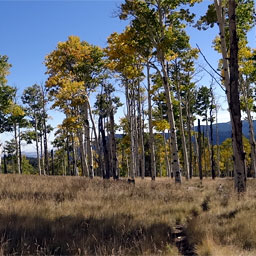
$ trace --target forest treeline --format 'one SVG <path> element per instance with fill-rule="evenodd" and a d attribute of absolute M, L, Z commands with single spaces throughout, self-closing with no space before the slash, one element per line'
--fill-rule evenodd
<path fill-rule="evenodd" d="M 92 45 L 76 36 L 69 36 L 67 41 L 58 43 L 55 49 L 45 57 L 45 62 L 47 79 L 45 83 L 30 85 L 23 92 L 21 98 L 17 98 L 17 89 L 8 85 L 6 77 L 11 66 L 8 62 L 8 56 L 0 55 L 0 132 L 13 132 L 15 138 L 5 143 L 2 172 L 64 175 L 101 176 L 106 179 L 128 176 L 132 182 L 135 177 L 151 176 L 152 180 L 159 176 L 173 177 L 176 183 L 180 183 L 183 176 L 187 178 L 209 176 L 234 176 L 236 190 L 241 192 L 246 190 L 246 176 L 256 176 L 256 151 L 252 114 L 255 109 L 254 103 L 256 71 L 255 66 L 256 50 L 249 47 L 247 35 L 255 24 L 254 2 L 250 0 L 226 1 L 216 0 L 209 6 L 205 15 L 196 20 L 189 7 L 200 3 L 196 0 L 127 0 L 120 5 L 119 14 L 120 20 L 129 20 L 129 24 L 122 33 L 114 33 L 109 36 L 105 49 Z M 201 49 L 191 47 L 186 29 L 189 24 L 200 30 L 211 29 L 214 25 L 220 29 L 213 42 L 214 49 L 220 53 L 219 67 L 215 70 L 210 66 L 198 67 L 196 61 Z M 226 92 L 232 127 L 232 139 L 228 139 L 219 146 L 217 130 L 217 144 L 213 145 L 212 123 L 218 123 L 218 106 L 214 89 L 217 85 Z M 48 151 L 48 138 L 53 129 L 48 123 L 49 117 L 48 111 L 49 107 L 60 110 L 66 116 L 59 126 L 52 143 L 55 150 Z M 22 142 L 36 144 L 37 162 L 32 165 L 21 152 Z M 250 128 L 250 140 L 242 138 L 241 110 L 245 112 Z M 202 86 L 198 86 L 203 71 L 210 74 L 212 81 Z M 116 112 L 123 104 L 127 110 L 121 120 L 116 120 Z M 201 131 L 199 119 L 196 132 L 194 126 L 198 117 L 206 123 L 206 129 Z M 120 91 L 125 95 L 119 99 Z"/>

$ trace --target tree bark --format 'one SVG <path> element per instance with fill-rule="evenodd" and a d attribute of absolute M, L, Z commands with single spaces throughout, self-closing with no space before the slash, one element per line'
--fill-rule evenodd
<path fill-rule="evenodd" d="M 145 158 L 144 141 L 144 131 L 142 123 L 142 119 L 141 102 L 140 84 L 138 81 L 138 133 L 140 149 L 140 164 L 141 174 L 141 178 L 144 179 L 145 173 Z"/>
<path fill-rule="evenodd" d="M 242 82 L 241 88 L 242 94 L 244 98 L 245 102 L 245 109 L 249 126 L 250 137 L 249 139 L 251 147 L 251 168 L 252 176 L 255 177 L 256 177 L 256 146 L 254 128 L 253 121 L 250 108 L 248 102 L 249 98 L 251 97 L 250 94 L 250 87 L 248 82 L 241 79 L 241 84 Z"/>
<path fill-rule="evenodd" d="M 250 137 L 251 153 L 251 169 L 253 177 L 256 177 L 256 147 L 255 136 L 254 131 L 253 122 L 250 110 L 247 107 L 247 116 L 249 125 Z"/>
<path fill-rule="evenodd" d="M 219 177 L 221 176 L 220 167 L 220 152 L 219 137 L 218 122 L 218 107 L 216 104 L 216 137 L 217 153 L 217 172 Z"/>
<path fill-rule="evenodd" d="M 7 168 L 7 160 L 6 157 L 7 159 L 6 154 L 4 151 L 4 174 L 7 174 L 8 173 Z"/>
<path fill-rule="evenodd" d="M 166 66 L 164 60 L 161 61 L 162 72 L 163 76 L 162 76 L 165 93 L 167 104 L 168 111 L 167 111 L 169 123 L 171 128 L 170 132 L 171 136 L 172 154 L 172 158 L 173 160 L 172 165 L 172 169 L 174 173 L 175 177 L 175 182 L 177 183 L 181 183 L 181 178 L 180 163 L 178 153 L 178 148 L 176 130 L 174 115 L 173 110 L 173 106 L 171 97 L 170 88 L 168 80 L 168 76 Z"/>
<path fill-rule="evenodd" d="M 168 130 L 168 138 L 169 136 L 168 143 L 170 155 L 169 156 L 169 160 L 171 164 L 169 164 L 170 168 L 170 170 L 169 177 L 173 178 L 174 176 L 172 166 L 172 143 L 171 139 L 170 130 Z"/>
<path fill-rule="evenodd" d="M 90 102 L 89 103 L 89 99 L 87 96 L 87 105 L 89 113 L 90 118 L 92 125 L 96 147 L 96 148 L 99 158 L 98 157 L 99 162 L 99 166 L 101 170 L 102 163 L 101 159 L 103 159 L 99 156 L 100 154 L 100 147 L 98 137 L 97 135 L 96 128 L 92 113 Z M 93 178 L 95 174 L 94 173 L 93 165 L 91 166 L 90 167 L 90 177 Z M 91 150 L 91 162 L 89 163 L 93 163 L 93 156 L 92 149 Z M 92 145 L 90 146 L 92 147 Z"/>
<path fill-rule="evenodd" d="M 212 179 L 215 179 L 216 176 L 215 167 L 216 169 L 215 164 L 214 153 L 213 136 L 213 99 L 214 101 L 213 97 L 212 86 L 210 89 L 211 93 L 211 97 L 210 114 L 210 130 L 211 146 L 211 167 Z"/>
<path fill-rule="evenodd" d="M 82 129 L 78 129 L 77 133 L 79 141 L 79 145 L 80 155 L 82 171 L 82 176 L 87 176 L 88 178 L 89 174 L 88 171 L 88 167 L 85 155 L 85 151 L 83 138 L 83 134 L 81 130 Z"/>
<path fill-rule="evenodd" d="M 93 169 L 92 154 L 92 150 L 90 136 L 89 118 L 88 111 L 88 107 L 89 103 L 88 100 L 85 104 L 85 120 L 86 120 L 84 128 L 85 128 L 85 132 L 86 152 L 85 157 L 86 155 L 85 161 L 87 166 L 86 175 L 92 177 Z"/>
<path fill-rule="evenodd" d="M 77 159 L 77 154 L 76 145 L 73 132 L 71 134 L 72 141 L 72 145 L 73 161 L 73 172 L 72 174 L 76 176 L 78 176 L 79 172 L 78 174 Z"/>
<path fill-rule="evenodd" d="M 16 168 L 17 168 L 16 171 L 18 174 L 21 174 L 21 170 L 20 166 L 21 168 L 20 162 L 19 147 L 18 137 L 17 130 L 17 125 L 18 124 L 14 123 L 14 131 L 15 145 L 15 149 L 16 161 L 16 165 L 17 163 Z"/>
<path fill-rule="evenodd" d="M 198 118 L 198 140 L 199 154 L 198 161 L 199 175 L 201 181 L 203 179 L 202 170 L 202 153 L 201 138 L 201 130 L 200 121 Z"/>
<path fill-rule="evenodd" d="M 116 147 L 115 130 L 114 125 L 115 127 L 114 118 L 114 112 L 113 107 L 110 112 L 110 132 L 111 142 L 112 160 L 112 166 L 113 178 L 115 179 L 119 179 L 118 169 L 117 152 Z"/>
<path fill-rule="evenodd" d="M 147 79 L 148 103 L 148 112 L 149 130 L 149 137 L 150 155 L 150 165 L 151 175 L 152 177 L 156 177 L 156 164 L 155 153 L 154 136 L 153 132 L 152 115 L 152 110 L 151 91 L 150 74 L 150 70 L 149 63 L 147 63 Z"/>
<path fill-rule="evenodd" d="M 171 100 L 171 95 L 167 69 L 167 64 L 164 52 L 162 50 L 158 45 L 156 45 L 157 51 L 157 56 L 159 63 L 161 67 L 161 77 L 163 82 L 165 93 L 166 100 L 168 111 L 167 110 L 169 125 L 170 123 L 170 131 L 172 150 L 172 169 L 174 173 L 175 177 L 175 183 L 181 183 L 181 176 L 180 163 L 178 153 L 179 152 L 178 147 L 177 141 L 176 128 L 174 116 L 172 98 Z M 159 0 L 157 2 L 158 16 L 160 26 L 161 24 L 160 31 L 160 35 L 159 42 L 165 37 L 164 32 L 165 28 L 164 19 L 164 15 L 162 9 L 161 3 L 163 3 Z"/>
<path fill-rule="evenodd" d="M 239 93 L 239 80 L 238 57 L 238 41 L 236 29 L 236 0 L 229 0 L 229 24 L 230 46 L 230 99 L 229 106 L 231 114 L 232 132 L 232 136 L 234 156 L 234 161 L 235 165 L 234 167 L 235 187 L 238 192 L 244 192 L 246 189 L 246 177 L 245 158 L 245 154 L 243 149 L 242 136 L 242 128 L 241 115 Z"/>
<path fill-rule="evenodd" d="M 189 165 L 188 160 L 187 145 L 185 136 L 183 120 L 183 116 L 181 102 L 180 87 L 178 79 L 179 79 L 178 77 L 177 70 L 176 71 L 176 86 L 178 98 L 179 104 L 179 112 L 180 130 L 181 138 L 182 142 L 183 160 L 183 164 L 184 172 L 187 180 L 188 178 L 189 180 Z M 176 68 L 177 69 L 177 65 Z"/>
<path fill-rule="evenodd" d="M 19 153 L 20 167 L 20 172 L 22 175 L 23 170 L 22 169 L 22 161 L 21 146 L 21 138 L 20 125 L 18 128 L 18 141 Z M 0 161 L 0 165 L 1 167 L 1 163 Z M 1 153 L 0 155 L 1 157 Z"/>
<path fill-rule="evenodd" d="M 37 121 L 38 123 L 36 116 L 35 117 L 35 129 L 36 141 L 36 145 L 37 159 L 39 174 L 39 175 L 43 174 L 41 172 L 41 164 L 40 160 L 39 145 L 38 130 L 38 125 Z"/>
<path fill-rule="evenodd" d="M 54 153 L 52 148 L 51 153 L 52 166 L 51 164 L 52 168 L 52 173 L 50 174 L 54 175 Z"/>
<path fill-rule="evenodd" d="M 40 143 L 40 157 L 41 155 L 40 159 L 41 163 L 41 168 L 43 172 L 43 175 L 46 175 L 45 166 L 44 156 L 43 145 L 43 136 L 40 130 L 40 137 L 39 135 Z"/>
<path fill-rule="evenodd" d="M 222 6 L 222 0 L 214 0 L 220 33 L 221 45 L 221 50 L 223 63 L 224 75 L 224 83 L 226 90 L 227 96 L 231 119 L 232 129 L 232 143 L 234 158 L 234 175 L 235 187 L 238 192 L 244 192 L 246 189 L 246 176 L 245 159 L 245 155 L 243 150 L 242 137 L 242 127 L 240 105 L 239 93 L 238 88 L 239 83 L 238 60 L 238 40 L 236 30 L 236 4 L 235 0 L 229 0 L 229 12 L 228 14 L 229 18 L 230 56 L 230 61 L 228 66 L 227 47 L 225 37 L 225 18 Z"/>
<path fill-rule="evenodd" d="M 67 150 L 66 148 L 67 158 L 67 169 L 66 174 L 70 175 L 71 173 L 70 162 L 70 158 L 69 143 L 69 137 L 67 134 L 66 142 L 66 146 Z"/>
<path fill-rule="evenodd" d="M 49 167 L 48 150 L 47 133 L 47 125 L 46 118 L 47 120 L 46 107 L 46 93 L 45 88 L 42 84 L 41 86 L 42 98 L 43 108 L 42 125 L 43 132 L 44 150 L 44 165 L 43 169 L 45 174 L 50 174 L 49 171 Z"/>
<path fill-rule="evenodd" d="M 46 118 L 44 118 L 43 130 L 44 136 L 43 134 L 44 144 L 44 157 L 45 161 L 44 168 L 46 174 L 49 174 L 49 166 L 48 151 L 47 135 L 47 129 Z"/>
<path fill-rule="evenodd" d="M 102 139 L 102 143 L 104 156 L 104 161 L 105 173 L 103 174 L 103 178 L 106 179 L 110 179 L 110 171 L 109 162 L 108 151 L 106 138 L 105 134 L 105 130 L 103 126 L 103 119 L 101 115 L 100 114 L 99 121 L 99 130 L 101 134 Z"/>
<path fill-rule="evenodd" d="M 193 157 L 192 142 L 191 125 L 191 118 L 190 107 L 189 100 L 186 100 L 185 106 L 186 106 L 187 125 L 188 133 L 189 152 L 189 178 L 192 179 L 193 175 Z"/>
<path fill-rule="evenodd" d="M 166 174 L 169 178 L 170 170 L 170 164 L 168 156 L 166 139 L 165 135 L 165 131 L 163 131 L 162 134 L 163 139 L 164 143 L 164 148 L 165 158 Z"/>

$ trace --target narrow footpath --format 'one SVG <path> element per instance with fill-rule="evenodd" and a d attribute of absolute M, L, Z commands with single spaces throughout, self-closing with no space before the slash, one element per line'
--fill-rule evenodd
<path fill-rule="evenodd" d="M 172 232 L 172 236 L 173 240 L 177 247 L 181 255 L 188 256 L 198 256 L 194 251 L 193 245 L 192 247 L 188 242 L 186 235 L 184 231 L 184 226 L 180 225 L 176 225 L 173 234 Z"/>

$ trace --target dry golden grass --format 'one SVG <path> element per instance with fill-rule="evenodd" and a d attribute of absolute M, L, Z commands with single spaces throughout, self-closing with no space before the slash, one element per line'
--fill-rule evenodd
<path fill-rule="evenodd" d="M 214 181 L 205 179 L 202 186 L 197 178 L 190 181 L 184 181 L 181 186 L 175 185 L 173 180 L 163 178 L 151 183 L 150 179 L 143 180 L 137 179 L 135 186 L 124 181 L 104 181 L 100 179 L 92 180 L 80 177 L 49 177 L 9 175 L 0 175 L 0 254 L 33 255 L 171 255 L 175 256 L 179 254 L 174 242 L 172 233 L 176 224 L 181 224 L 185 226 L 188 239 L 198 254 L 203 256 L 210 255 L 218 256 L 231 255 L 256 255 L 256 236 L 254 232 L 256 228 L 256 193 L 254 189 L 256 181 L 252 180 L 248 181 L 248 192 L 239 199 L 233 190 L 233 184 L 231 180 L 218 179 Z M 221 182 L 222 188 L 218 189 Z"/>

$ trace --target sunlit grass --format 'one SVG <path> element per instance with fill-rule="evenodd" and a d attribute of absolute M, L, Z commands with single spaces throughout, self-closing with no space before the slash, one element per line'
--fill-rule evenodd
<path fill-rule="evenodd" d="M 104 181 L 98 178 L 93 180 L 80 177 L 49 177 L 9 175 L 0 175 L 0 254 L 37 255 L 93 255 L 178 255 L 178 251 L 173 240 L 172 233 L 177 224 L 184 225 L 189 242 L 195 247 L 195 251 L 200 255 L 256 255 L 256 236 L 254 232 L 256 228 L 256 192 L 254 188 L 256 182 L 252 179 L 248 183 L 248 192 L 239 198 L 233 190 L 233 181 L 228 179 L 205 179 L 202 184 L 196 178 L 191 181 L 184 181 L 182 185 L 175 185 L 173 180 L 165 178 L 158 179 L 154 183 L 148 179 L 137 179 L 135 185 L 129 184 L 124 180 L 120 181 Z"/>

